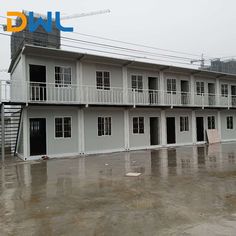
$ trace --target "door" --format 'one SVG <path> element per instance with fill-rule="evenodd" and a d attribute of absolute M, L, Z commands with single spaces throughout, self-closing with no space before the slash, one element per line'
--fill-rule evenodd
<path fill-rule="evenodd" d="M 155 77 L 148 77 L 149 93 L 149 103 L 152 104 L 158 104 L 158 85 L 157 78 Z"/>
<path fill-rule="evenodd" d="M 150 117 L 150 144 L 153 145 L 158 145 L 159 143 L 159 121 L 158 117 Z"/>
<path fill-rule="evenodd" d="M 185 105 L 189 104 L 189 98 L 188 100 L 189 96 L 188 97 L 189 89 L 189 82 L 187 81 L 181 80 L 181 104 Z"/>
<path fill-rule="evenodd" d="M 211 105 L 215 105 L 215 84 L 213 83 L 208 83 L 208 104 Z"/>
<path fill-rule="evenodd" d="M 197 142 L 201 142 L 204 141 L 204 118 L 202 117 L 196 117 L 196 121 L 197 135 Z"/>
<path fill-rule="evenodd" d="M 30 154 L 31 156 L 38 155 L 46 155 L 46 119 L 44 118 L 33 118 L 35 119 L 30 119 Z"/>
<path fill-rule="evenodd" d="M 236 106 L 236 86 L 234 85 L 232 85 L 231 88 L 231 92 L 232 106 Z"/>
<path fill-rule="evenodd" d="M 167 130 L 167 144 L 172 144 L 176 143 L 175 125 L 175 117 L 168 117 L 166 118 Z"/>
<path fill-rule="evenodd" d="M 46 99 L 46 68 L 45 66 L 35 65 L 30 65 L 30 97 L 32 101 L 45 101 Z"/>

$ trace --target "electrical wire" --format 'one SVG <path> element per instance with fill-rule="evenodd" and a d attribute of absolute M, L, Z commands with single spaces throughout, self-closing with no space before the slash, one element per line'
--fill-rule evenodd
<path fill-rule="evenodd" d="M 169 52 L 180 54 L 192 56 L 195 56 L 200 57 L 201 55 L 183 52 L 174 50 L 166 49 L 150 46 L 145 45 L 143 44 L 133 43 L 125 41 L 112 39 L 111 38 L 103 37 L 95 35 L 88 34 L 76 32 L 71 32 L 75 34 L 93 38 L 105 40 L 113 42 L 125 44 L 135 46 L 147 48 L 157 50 Z"/>
<path fill-rule="evenodd" d="M 109 49 L 123 51 L 127 52 L 128 50 L 129 54 L 131 52 L 141 54 L 146 54 L 150 56 L 166 58 L 172 58 L 180 60 L 191 61 L 189 60 L 194 60 L 196 59 L 186 57 L 182 57 L 165 54 L 159 54 L 151 52 L 134 49 L 127 48 L 116 46 L 105 44 L 88 41 L 71 38 L 62 36 L 61 38 L 55 35 L 51 35 L 51 37 L 55 37 L 59 38 L 64 41 L 77 43 L 84 44 L 88 44 L 92 46 L 96 46 Z M 48 35 L 48 34 L 41 32 L 36 32 L 39 34 Z"/>
<path fill-rule="evenodd" d="M 112 52 L 101 50 L 94 49 L 81 47 L 75 46 L 73 45 L 61 44 L 61 46 L 72 48 L 81 49 L 83 50 L 97 52 L 102 53 L 115 55 L 128 57 L 140 59 L 140 58 L 142 59 L 156 61 L 162 61 L 174 63 L 185 65 L 191 66 L 190 65 L 190 63 L 186 63 L 177 61 L 164 60 L 155 58 L 145 57 L 139 57 L 134 55 L 121 53 Z M 0 33 L 0 35 L 2 35 L 10 37 L 12 35 L 4 33 Z M 25 37 L 27 38 L 25 39 L 31 39 L 29 38 Z M 191 65 L 194 66 L 196 65 Z M 17 37 L 16 35 L 15 37 Z M 52 43 L 51 45 L 53 45 Z"/>
<path fill-rule="evenodd" d="M 192 56 L 200 57 L 201 55 L 174 50 L 166 49 L 150 46 L 145 45 L 143 44 L 133 43 L 125 41 L 112 39 L 107 37 L 103 37 L 95 35 L 82 33 L 78 32 L 71 32 L 78 35 L 94 38 L 108 41 L 113 42 L 140 47 L 146 48 L 154 50 L 169 52 L 179 54 L 185 55 Z M 126 48 L 110 45 L 104 45 L 93 42 L 86 41 L 82 40 L 65 37 L 60 37 L 62 38 L 72 40 L 77 40 L 81 42 L 79 43 L 87 43 L 87 44 L 91 43 L 96 44 L 101 46 L 114 47 L 118 48 L 121 50 L 127 50 L 131 51 L 132 50 L 136 51 L 136 53 L 149 53 L 149 55 L 151 55 L 155 56 L 154 53 L 140 50 Z M 162 54 L 158 54 L 159 56 L 166 57 L 180 58 L 184 60 L 194 60 L 196 59 L 170 55 Z M 205 55 L 205 61 L 207 60 L 206 58 L 209 60 L 219 59 L 236 57 L 236 56 L 218 57 L 207 57 Z M 0 16 L 0 18 L 6 19 L 9 17 L 4 16 Z M 0 24 L 1 25 L 4 27 L 5 26 L 4 24 Z"/>
<path fill-rule="evenodd" d="M 154 50 L 159 50 L 174 53 L 182 54 L 184 55 L 195 56 L 199 57 L 201 55 L 187 53 L 173 50 L 163 49 L 155 47 L 148 46 L 140 44 L 126 42 L 124 41 L 111 39 L 103 37 L 90 35 L 88 34 L 84 34 L 77 32 L 72 32 L 78 35 L 84 35 L 84 36 L 97 38 L 105 40 L 110 40 L 108 41 L 116 42 L 120 43 L 127 44 L 134 46 L 145 47 Z M 180 57 L 176 56 L 168 55 L 170 57 L 176 57 L 185 59 L 184 57 Z M 193 60 L 193 58 L 185 58 L 188 60 Z M 2 16 L 0 17 L 5 18 L 7 18 L 8 17 Z M 72 40 L 77 40 L 79 39 L 75 39 L 69 38 Z M 60 37 L 62 38 L 69 39 L 66 37 Z M 126 48 L 126 50 L 132 50 L 127 48 Z M 111 45 L 107 45 L 105 46 L 110 46 L 111 48 Z M 121 49 L 123 47 L 117 47 Z M 92 43 L 96 43 L 94 42 L 89 42 Z M 80 40 L 81 42 L 84 40 Z M 143 53 L 146 51 L 141 52 Z M 163 54 L 160 55 L 163 56 Z"/>

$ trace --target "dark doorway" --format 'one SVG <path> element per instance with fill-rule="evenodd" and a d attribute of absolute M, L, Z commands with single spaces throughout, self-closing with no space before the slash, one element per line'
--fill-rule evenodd
<path fill-rule="evenodd" d="M 158 81 L 156 77 L 148 77 L 149 94 L 149 103 L 152 104 L 158 104 Z"/>
<path fill-rule="evenodd" d="M 150 144 L 153 145 L 158 145 L 159 143 L 159 121 L 158 117 L 150 117 Z"/>
<path fill-rule="evenodd" d="M 36 155 L 45 155 L 46 153 L 46 119 L 44 118 L 33 118 L 35 119 L 30 119 L 30 154 L 31 156 Z"/>
<path fill-rule="evenodd" d="M 30 90 L 31 100 L 36 101 L 42 101 L 46 100 L 46 68 L 45 66 L 35 65 L 30 65 Z"/>
<path fill-rule="evenodd" d="M 231 86 L 231 91 L 232 105 L 235 106 L 236 106 L 236 86 L 234 85 Z"/>
<path fill-rule="evenodd" d="M 197 142 L 205 141 L 204 140 L 204 118 L 202 117 L 196 117 L 196 121 L 197 135 Z"/>
<path fill-rule="evenodd" d="M 181 103 L 184 105 L 186 105 L 190 103 L 188 94 L 189 92 L 189 81 L 181 80 Z"/>
<path fill-rule="evenodd" d="M 213 83 L 208 83 L 208 101 L 209 105 L 215 105 L 215 84 Z"/>
<path fill-rule="evenodd" d="M 175 117 L 168 117 L 166 118 L 167 128 L 167 144 L 171 144 L 176 143 L 175 127 Z"/>

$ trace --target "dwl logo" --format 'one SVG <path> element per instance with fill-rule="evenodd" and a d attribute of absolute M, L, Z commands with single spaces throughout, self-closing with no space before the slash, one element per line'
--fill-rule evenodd
<path fill-rule="evenodd" d="M 44 19 L 40 17 L 35 18 L 33 12 L 29 12 L 28 15 L 28 19 L 27 21 L 27 17 L 24 13 L 20 12 L 7 12 L 7 16 L 10 17 L 15 16 L 21 18 L 21 25 L 17 26 L 12 26 L 12 20 L 11 18 L 7 18 L 7 27 L 6 31 L 11 32 L 18 32 L 23 31 L 28 25 L 28 28 L 30 32 L 34 32 L 39 26 L 42 26 L 46 32 L 50 33 L 52 30 L 53 19 L 52 16 L 52 12 L 47 12 L 47 17 L 48 18 Z M 68 32 L 73 32 L 73 27 L 65 27 L 61 25 L 61 23 L 60 12 L 55 12 L 55 21 L 57 29 L 61 31 Z"/>

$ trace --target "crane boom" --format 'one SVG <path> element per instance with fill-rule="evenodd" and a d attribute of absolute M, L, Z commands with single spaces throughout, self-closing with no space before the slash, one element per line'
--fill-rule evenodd
<path fill-rule="evenodd" d="M 89 16 L 101 14 L 110 13 L 110 11 L 111 10 L 107 9 L 106 10 L 94 11 L 86 13 L 83 13 L 71 15 L 67 16 L 61 17 L 61 20 L 64 20 L 76 18 Z"/>

